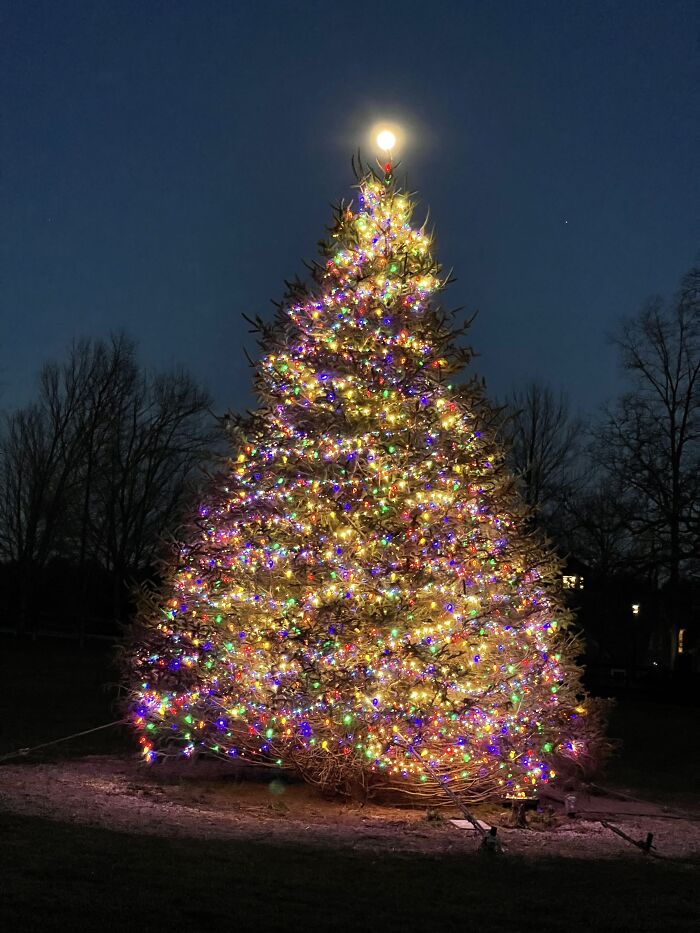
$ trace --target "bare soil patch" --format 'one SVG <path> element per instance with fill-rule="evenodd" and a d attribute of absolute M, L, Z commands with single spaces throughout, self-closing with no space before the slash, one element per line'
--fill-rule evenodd
<path fill-rule="evenodd" d="M 426 811 L 325 799 L 309 787 L 214 761 L 169 761 L 150 767 L 126 756 L 94 756 L 68 761 L 10 764 L 0 766 L 0 808 L 13 812 L 133 833 L 200 838 L 264 840 L 277 843 L 388 852 L 457 853 L 473 852 L 480 843 L 475 833 L 457 829 L 449 820 L 460 813 L 442 809 L 437 819 L 427 819 Z M 497 827 L 507 853 L 531 857 L 560 856 L 578 858 L 644 858 L 644 854 L 603 826 L 598 819 L 608 819 L 634 839 L 643 839 L 651 831 L 658 854 L 669 858 L 700 859 L 700 815 L 691 809 L 684 815 L 647 802 L 578 795 L 579 818 L 567 820 L 555 795 L 546 801 L 548 812 L 530 815 L 528 829 L 509 827 L 510 812 L 494 805 L 475 808 L 475 816 Z"/>

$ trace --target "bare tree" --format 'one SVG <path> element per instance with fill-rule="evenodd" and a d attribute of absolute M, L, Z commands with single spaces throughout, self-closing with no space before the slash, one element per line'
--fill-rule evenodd
<path fill-rule="evenodd" d="M 525 501 L 546 522 L 560 506 L 576 481 L 576 467 L 582 428 L 580 420 L 571 415 L 568 401 L 564 393 L 556 393 L 548 386 L 533 381 L 524 388 L 512 392 L 505 401 L 502 433 L 511 467 L 518 478 Z"/>
<path fill-rule="evenodd" d="M 16 584 L 19 596 L 19 629 L 25 628 L 32 613 L 37 577 L 52 557 L 69 548 L 68 537 L 70 503 L 80 481 L 81 441 L 75 422 L 81 405 L 80 392 L 74 384 L 66 394 L 52 394 L 48 367 L 42 377 L 42 389 L 39 402 L 12 414 L 5 421 L 0 453 L 0 555 L 15 565 L 17 572 Z"/>
<path fill-rule="evenodd" d="M 614 486 L 598 473 L 589 477 L 566 497 L 563 503 L 561 518 L 557 525 L 558 541 L 563 548 L 592 569 L 597 577 L 609 579 L 620 573 L 626 573 L 634 563 L 634 557 L 639 549 L 639 543 L 630 531 L 630 517 L 634 509 L 634 503 L 619 485 Z"/>
<path fill-rule="evenodd" d="M 677 301 L 666 309 L 659 298 L 646 306 L 635 319 L 624 321 L 616 340 L 625 367 L 633 378 L 633 389 L 607 414 L 602 442 L 598 448 L 600 459 L 610 471 L 624 477 L 626 486 L 637 495 L 638 507 L 632 520 L 633 531 L 651 531 L 648 559 L 666 569 L 670 581 L 677 582 L 684 562 L 697 555 L 697 525 L 700 507 L 700 271 L 698 267 L 684 278 Z"/>
<path fill-rule="evenodd" d="M 636 556 L 641 567 L 656 568 L 668 594 L 668 615 L 673 625 L 678 626 L 677 592 L 682 575 L 692 569 L 700 548 L 699 522 L 700 518 L 700 267 L 692 269 L 683 279 L 677 298 L 667 307 L 659 298 L 648 303 L 636 317 L 623 321 L 615 338 L 623 365 L 631 377 L 632 387 L 615 406 L 607 410 L 601 435 L 595 453 L 610 477 L 615 477 L 634 501 L 634 508 L 628 516 L 628 529 L 638 543 L 643 543 Z"/>
<path fill-rule="evenodd" d="M 93 522 L 94 551 L 116 580 L 123 579 L 131 570 L 152 563 L 165 530 L 173 530 L 179 522 L 182 504 L 194 470 L 206 460 L 214 440 L 212 421 L 208 415 L 209 398 L 185 372 L 178 371 L 154 377 L 140 372 L 114 412 L 100 479 L 96 489 Z M 120 615 L 122 608 L 119 591 L 115 589 L 115 614 Z"/>
<path fill-rule="evenodd" d="M 113 606 L 116 617 L 122 614 L 126 579 L 151 561 L 162 534 L 176 525 L 189 482 L 210 450 L 214 435 L 209 396 L 181 370 L 161 375 L 146 373 L 136 362 L 134 342 L 119 334 L 108 342 L 84 340 L 74 344 L 65 362 L 46 364 L 41 373 L 37 402 L 8 416 L 0 440 L 0 558 L 16 566 L 21 594 L 20 626 L 25 626 L 32 613 L 31 601 L 43 569 L 51 559 L 60 556 L 76 568 L 80 583 L 73 595 L 76 615 L 85 620 L 89 566 L 100 565 L 114 580 Z"/>

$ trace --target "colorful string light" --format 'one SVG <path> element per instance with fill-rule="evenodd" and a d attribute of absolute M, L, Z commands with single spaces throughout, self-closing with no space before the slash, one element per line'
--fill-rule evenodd
<path fill-rule="evenodd" d="M 558 564 L 531 534 L 490 426 L 491 412 L 478 385 L 456 388 L 449 381 L 467 356 L 455 343 L 452 321 L 432 300 L 444 285 L 426 231 L 411 226 L 412 201 L 391 183 L 369 174 L 360 182 L 356 206 L 342 206 L 311 288 L 295 287 L 281 308 L 275 328 L 265 328 L 256 385 L 262 402 L 227 473 L 212 485 L 170 579 L 158 619 L 145 613 L 132 661 L 138 682 L 132 693 L 132 715 L 148 760 L 173 750 L 186 755 L 199 751 L 293 767 L 311 782 L 341 793 L 388 791 L 435 798 L 444 782 L 467 799 L 526 794 L 556 775 L 556 761 L 585 754 L 589 725 L 565 609 L 558 603 Z"/>

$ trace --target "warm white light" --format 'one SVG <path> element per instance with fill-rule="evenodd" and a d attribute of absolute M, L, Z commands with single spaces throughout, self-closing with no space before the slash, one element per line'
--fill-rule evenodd
<path fill-rule="evenodd" d="M 388 151 L 392 150 L 396 144 L 396 135 L 390 131 L 385 129 L 378 133 L 375 141 L 381 150 Z"/>

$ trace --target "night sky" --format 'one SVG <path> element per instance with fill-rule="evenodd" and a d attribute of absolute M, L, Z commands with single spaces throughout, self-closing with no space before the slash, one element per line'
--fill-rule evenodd
<path fill-rule="evenodd" d="M 480 311 L 469 338 L 480 355 L 473 365 L 496 396 L 533 377 L 567 390 L 576 406 L 589 412 L 620 389 L 614 350 L 605 341 L 618 316 L 635 311 L 652 293 L 670 294 L 700 253 L 700 4 L 696 0 L 545 2 L 274 2 L 32 2 L 21 0 L 0 13 L 1 61 L 0 295 L 3 325 L 0 347 L 0 407 L 29 401 L 37 371 L 47 357 L 63 355 L 74 336 L 103 336 L 123 327 L 138 341 L 142 360 L 153 365 L 184 364 L 212 390 L 218 410 L 249 406 L 251 375 L 242 348 L 255 349 L 241 313 L 270 315 L 287 279 L 302 271 L 330 219 L 329 204 L 352 192 L 351 153 L 366 143 L 369 126 L 385 116 L 408 129 L 401 170 L 435 223 L 438 257 L 459 279 L 444 296 L 445 304 Z"/>

